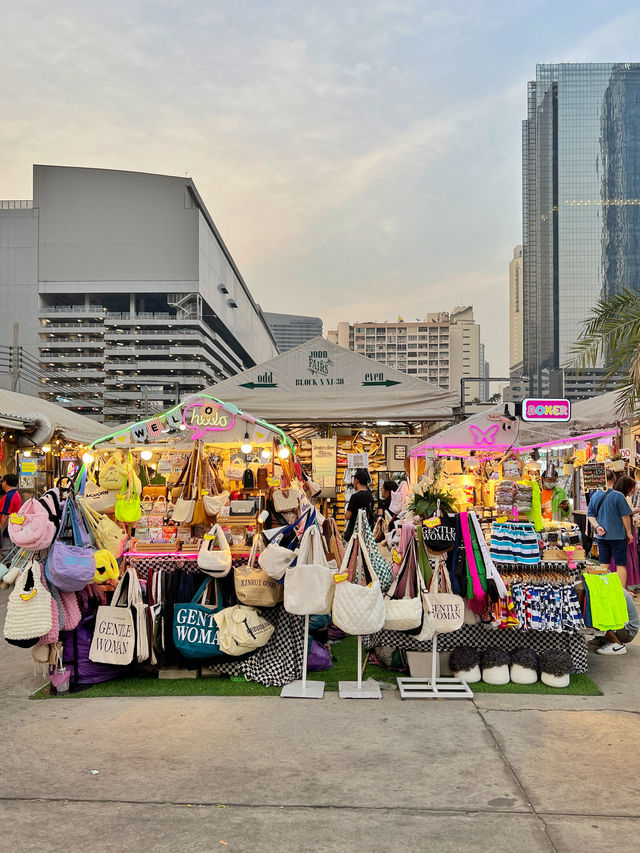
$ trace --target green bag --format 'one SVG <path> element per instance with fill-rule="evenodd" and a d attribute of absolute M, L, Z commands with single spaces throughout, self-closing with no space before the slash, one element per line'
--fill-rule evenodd
<path fill-rule="evenodd" d="M 135 522 L 140 518 L 142 513 L 141 508 L 140 496 L 136 487 L 134 476 L 133 465 L 131 453 L 129 453 L 127 468 L 127 489 L 125 493 L 120 493 L 117 498 L 115 506 L 115 516 L 118 521 L 129 523 Z"/>
<path fill-rule="evenodd" d="M 416 526 L 417 551 L 418 565 L 427 589 L 429 588 L 433 573 L 431 562 L 427 553 L 423 537 L 423 529 L 422 522 Z"/>

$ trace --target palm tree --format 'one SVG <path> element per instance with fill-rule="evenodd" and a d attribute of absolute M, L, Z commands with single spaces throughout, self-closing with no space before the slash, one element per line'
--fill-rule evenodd
<path fill-rule="evenodd" d="M 640 406 L 640 297 L 637 289 L 625 288 L 614 294 L 600 298 L 583 324 L 582 330 L 572 350 L 573 360 L 569 365 L 580 372 L 589 367 L 595 367 L 600 359 L 606 365 L 602 382 L 603 386 L 621 374 L 628 375 L 628 381 L 618 386 L 618 398 L 617 409 L 620 414 L 630 414 Z"/>

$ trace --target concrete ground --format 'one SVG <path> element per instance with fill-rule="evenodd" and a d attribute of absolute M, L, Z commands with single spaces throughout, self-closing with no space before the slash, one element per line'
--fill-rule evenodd
<path fill-rule="evenodd" d="M 640 849 L 640 809 L 636 776 L 640 758 L 640 741 L 636 733 L 640 710 L 640 643 L 616 660 L 590 654 L 591 674 L 604 692 L 603 697 L 531 696 L 480 696 L 472 701 L 401 701 L 397 692 L 383 691 L 382 701 L 341 700 L 333 693 L 318 701 L 264 697 L 27 700 L 44 679 L 34 675 L 29 652 L 4 644 L 0 653 L 0 726 L 2 749 L 0 784 L 0 849 L 10 851 L 209 851 L 219 849 L 243 851 L 492 851 L 631 851 Z M 3 622 L 7 592 L 0 592 L 0 618 Z"/>

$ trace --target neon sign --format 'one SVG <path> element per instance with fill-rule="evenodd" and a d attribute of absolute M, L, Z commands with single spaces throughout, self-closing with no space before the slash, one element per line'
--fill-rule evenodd
<path fill-rule="evenodd" d="M 526 398 L 522 404 L 522 417 L 525 421 L 542 422 L 568 422 L 571 418 L 571 404 L 569 400 L 563 399 L 542 399 Z"/>
<path fill-rule="evenodd" d="M 474 446 L 479 448 L 489 446 L 492 448 L 496 448 L 495 441 L 499 428 L 499 424 L 493 424 L 488 430 L 484 431 L 475 425 L 470 425 L 469 429 L 474 441 Z"/>
<path fill-rule="evenodd" d="M 207 431 L 227 431 L 233 428 L 235 421 L 235 415 L 226 410 L 219 403 L 199 401 L 186 406 L 183 412 L 183 423 L 185 427 L 192 430 L 192 440 L 199 440 Z"/>

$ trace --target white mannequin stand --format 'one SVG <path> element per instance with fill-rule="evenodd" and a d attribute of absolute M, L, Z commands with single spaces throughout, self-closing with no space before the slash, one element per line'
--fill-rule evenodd
<path fill-rule="evenodd" d="M 283 687 L 280 696 L 285 698 L 323 699 L 325 685 L 323 681 L 307 681 L 307 670 L 309 627 L 309 615 L 306 615 L 304 625 L 303 656 L 302 679 L 291 682 Z"/>
<path fill-rule="evenodd" d="M 381 699 L 381 691 L 380 686 L 376 683 L 371 683 L 363 684 L 362 679 L 362 639 L 358 635 L 357 681 L 339 681 L 339 697 L 342 699 Z"/>
<path fill-rule="evenodd" d="M 421 678 L 399 677 L 397 681 L 401 699 L 473 699 L 473 693 L 468 685 L 463 679 L 455 677 L 437 677 L 437 634 L 434 634 L 432 641 L 432 669 L 431 678 Z"/>

